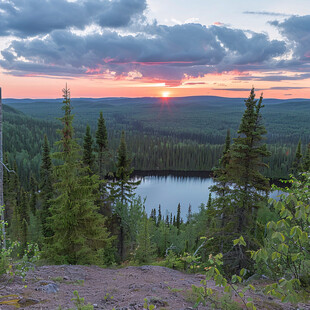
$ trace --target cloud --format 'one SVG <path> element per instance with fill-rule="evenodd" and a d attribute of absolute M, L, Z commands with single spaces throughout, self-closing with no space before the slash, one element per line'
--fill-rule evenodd
<path fill-rule="evenodd" d="M 183 83 L 183 85 L 203 85 L 207 83 L 205 82 L 187 82 Z"/>
<path fill-rule="evenodd" d="M 298 74 L 293 76 L 289 76 L 285 74 L 281 75 L 277 75 L 257 76 L 239 76 L 234 78 L 235 80 L 252 81 L 277 81 L 296 80 L 302 80 L 310 78 L 310 73 L 304 73 L 302 74 Z"/>
<path fill-rule="evenodd" d="M 235 92 L 242 91 L 244 92 L 245 91 L 249 92 L 249 88 L 212 88 L 212 90 L 223 91 L 231 91 Z M 259 89 L 256 89 L 256 91 L 259 91 Z"/>
<path fill-rule="evenodd" d="M 284 17 L 291 16 L 291 14 L 288 14 L 276 12 L 260 11 L 244 11 L 243 14 L 254 15 L 258 15 L 271 16 L 276 17 L 274 16 L 280 17 Z"/>
<path fill-rule="evenodd" d="M 54 30 L 67 29 L 74 27 L 78 29 L 84 29 L 87 25 L 96 24 L 102 27 L 114 27 L 114 28 L 126 26 L 131 22 L 134 17 L 140 16 L 146 8 L 146 0 L 81 0 L 74 2 L 69 2 L 65 0 L 16 0 L 12 1 L 8 0 L 4 0 L 0 2 L 0 36 L 4 36 L 13 35 L 19 37 L 25 37 L 48 34 Z"/>
<path fill-rule="evenodd" d="M 2 53 L 3 60 L 0 61 L 0 65 L 11 74 L 16 75 L 30 74 L 47 75 L 102 75 L 109 71 L 115 78 L 123 77 L 134 71 L 138 72 L 142 79 L 150 78 L 175 81 L 180 81 L 187 77 L 201 77 L 209 73 L 220 73 L 235 70 L 246 71 L 250 67 L 258 70 L 262 67 L 267 67 L 279 56 L 286 52 L 286 44 L 282 41 L 270 40 L 266 34 L 252 33 L 246 33 L 241 30 L 228 28 L 223 26 L 219 27 L 212 25 L 208 27 L 198 24 L 188 24 L 169 26 L 159 25 L 155 23 L 140 27 L 139 32 L 135 34 L 121 34 L 108 28 L 101 33 L 92 33 L 81 35 L 73 33 L 69 30 L 54 30 L 47 36 L 30 39 L 15 40 Z"/>
<path fill-rule="evenodd" d="M 310 87 L 293 87 L 295 86 L 291 87 L 287 87 L 286 86 L 282 87 L 273 87 L 265 89 L 267 90 L 285 90 L 300 89 L 309 89 Z"/>
<path fill-rule="evenodd" d="M 273 90 L 284 90 L 301 89 L 309 89 L 310 87 L 287 87 L 283 86 L 285 87 L 279 87 L 261 88 L 256 88 L 256 91 Z M 249 88 L 212 88 L 212 90 L 229 91 L 236 91 L 234 92 L 243 91 L 249 91 Z"/>
<path fill-rule="evenodd" d="M 310 61 L 310 15 L 303 16 L 293 16 L 283 21 L 284 22 L 274 21 L 270 22 L 270 24 L 277 27 L 282 35 L 286 38 L 290 45 L 290 47 L 293 53 L 294 59 L 303 63 L 309 63 Z"/>

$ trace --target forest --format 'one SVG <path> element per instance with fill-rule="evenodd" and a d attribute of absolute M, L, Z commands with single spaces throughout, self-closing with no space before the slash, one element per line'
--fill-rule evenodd
<path fill-rule="evenodd" d="M 133 98 L 71 99 L 72 111 L 75 117 L 74 124 L 77 141 L 82 146 L 86 125 L 89 124 L 93 137 L 96 129 L 99 112 L 103 112 L 108 133 L 109 150 L 110 154 L 109 170 L 116 170 L 113 163 L 116 157 L 121 131 L 126 130 L 126 141 L 133 167 L 137 170 L 211 171 L 221 157 L 227 129 L 231 130 L 232 139 L 236 137 L 239 122 L 243 112 L 243 98 L 200 97 L 186 97 L 184 98 Z M 7 154 L 11 168 L 16 161 L 22 183 L 27 187 L 30 174 L 34 175 L 37 180 L 39 176 L 39 163 L 42 155 L 43 137 L 47 135 L 52 151 L 57 138 L 56 129 L 61 129 L 61 124 L 56 118 L 61 117 L 61 100 L 26 100 L 4 99 L 4 150 Z M 264 160 L 269 164 L 265 169 L 264 174 L 273 179 L 288 178 L 299 140 L 301 141 L 303 155 L 306 151 L 310 129 L 309 121 L 310 111 L 308 100 L 286 100 L 264 99 L 265 107 L 262 112 L 267 131 L 266 142 L 271 155 Z"/>
<path fill-rule="evenodd" d="M 188 272 L 204 272 L 206 277 L 201 286 L 192 288 L 196 301 L 195 306 L 210 304 L 216 309 L 256 309 L 255 302 L 245 296 L 245 290 L 255 290 L 254 286 L 245 281 L 254 275 L 271 279 L 262 289 L 265 293 L 284 302 L 297 303 L 309 300 L 310 272 L 310 173 L 309 104 L 304 102 L 265 103 L 262 97 L 256 98 L 253 88 L 248 98 L 235 106 L 224 102 L 219 108 L 216 97 L 203 114 L 197 107 L 199 103 L 173 101 L 150 105 L 136 101 L 137 111 L 130 105 L 94 104 L 87 113 L 84 102 L 70 101 L 70 89 L 64 88 L 61 109 L 52 107 L 50 103 L 27 102 L 15 104 L 7 101 L 4 107 L 4 161 L 14 172 L 4 169 L 4 215 L 1 252 L 0 261 L 1 274 L 9 273 L 12 268 L 12 261 L 39 259 L 47 264 L 95 265 L 106 267 L 128 264 L 134 265 L 155 264 Z M 179 205 L 176 213 L 164 217 L 159 209 L 153 209 L 150 215 L 146 214 L 143 198 L 135 196 L 135 190 L 139 183 L 130 177 L 134 170 L 157 170 L 212 171 L 215 183 L 211 190 L 216 196 L 200 206 L 198 213 L 181 214 Z M 269 199 L 268 195 L 276 186 L 270 186 L 269 177 L 287 179 L 280 200 Z M 240 303 L 230 298 L 221 299 L 207 285 L 211 278 L 227 297 L 237 293 Z M 150 118 L 161 112 L 157 119 Z M 146 109 L 155 110 L 147 113 Z M 51 120 L 54 116 L 60 119 Z"/>

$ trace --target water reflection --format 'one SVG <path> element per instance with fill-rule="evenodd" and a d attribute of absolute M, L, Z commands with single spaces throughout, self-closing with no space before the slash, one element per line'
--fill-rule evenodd
<path fill-rule="evenodd" d="M 185 221 L 189 206 L 191 205 L 192 212 L 198 212 L 201 203 L 207 204 L 210 191 L 209 187 L 214 184 L 213 179 L 209 177 L 195 177 L 173 176 L 169 175 L 161 176 L 149 176 L 151 175 L 143 177 L 139 176 L 135 180 L 141 180 L 141 183 L 135 192 L 143 198 L 147 197 L 145 205 L 148 215 L 154 207 L 157 211 L 160 203 L 161 207 L 161 211 L 164 216 L 171 213 L 176 214 L 179 202 L 181 206 L 181 215 Z M 270 197 L 277 199 L 277 196 L 282 193 L 278 191 L 271 193 Z M 215 196 L 212 192 L 213 199 Z"/>

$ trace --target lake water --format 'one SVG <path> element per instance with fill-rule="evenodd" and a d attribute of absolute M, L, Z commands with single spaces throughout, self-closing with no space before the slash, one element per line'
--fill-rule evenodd
<path fill-rule="evenodd" d="M 148 176 L 137 178 L 141 179 L 141 183 L 136 190 L 136 194 L 146 199 L 145 206 L 148 215 L 154 207 L 158 210 L 159 203 L 161 206 L 162 214 L 166 215 L 171 213 L 176 214 L 179 202 L 181 206 L 181 215 L 185 221 L 188 210 L 189 204 L 191 205 L 193 213 L 198 211 L 201 204 L 202 203 L 206 204 L 209 196 L 209 187 L 214 184 L 213 179 L 212 178 L 190 177 L 178 177 L 169 175 L 167 176 Z M 271 197 L 275 198 L 279 193 L 272 193 Z M 211 197 L 215 197 L 213 193 Z"/>

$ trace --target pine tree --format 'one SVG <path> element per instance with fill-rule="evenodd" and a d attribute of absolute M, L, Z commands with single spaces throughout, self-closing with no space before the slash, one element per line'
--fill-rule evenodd
<path fill-rule="evenodd" d="M 302 159 L 301 144 L 301 140 L 299 140 L 298 145 L 296 151 L 295 158 L 293 162 L 292 167 L 291 169 L 293 174 L 296 175 L 303 170 L 302 163 Z"/>
<path fill-rule="evenodd" d="M 87 174 L 82 166 L 79 147 L 74 138 L 74 131 L 72 125 L 73 117 L 71 113 L 70 92 L 66 87 L 63 91 L 63 104 L 64 116 L 60 119 L 63 124 L 63 128 L 60 132 L 61 136 L 61 140 L 56 143 L 59 151 L 53 156 L 64 163 L 55 167 L 55 173 L 57 180 L 55 187 L 58 196 L 52 201 L 51 214 L 51 227 L 53 231 L 53 235 L 50 239 L 46 251 L 48 258 L 57 263 L 82 264 L 92 264 L 97 262 L 99 249 L 106 249 L 110 247 L 111 240 L 108 235 L 105 225 L 104 218 L 97 212 L 97 208 L 94 204 L 95 199 L 94 194 L 98 187 L 98 178 Z"/>
<path fill-rule="evenodd" d="M 137 240 L 138 240 L 138 246 L 136 250 L 135 257 L 138 262 L 143 264 L 147 263 L 151 261 L 154 255 L 154 246 L 152 245 L 150 236 L 149 231 L 149 221 L 147 217 L 146 213 L 144 213 L 140 229 Z"/>
<path fill-rule="evenodd" d="M 36 214 L 37 196 L 36 191 L 37 193 L 36 182 L 33 176 L 31 174 L 30 181 L 30 209 L 33 215 L 35 216 Z"/>
<path fill-rule="evenodd" d="M 309 172 L 310 170 L 310 144 L 309 142 L 306 153 L 304 157 L 303 166 L 305 172 Z"/>
<path fill-rule="evenodd" d="M 162 220 L 161 206 L 159 203 L 158 211 L 157 226 L 159 226 L 159 225 Z"/>
<path fill-rule="evenodd" d="M 104 169 L 104 161 L 106 153 L 108 149 L 108 140 L 107 131 L 104 118 L 103 119 L 103 114 L 101 111 L 99 116 L 96 134 L 96 142 L 98 154 L 99 175 L 101 181 L 102 179 L 103 181 L 105 172 Z"/>
<path fill-rule="evenodd" d="M 131 181 L 130 177 L 133 170 L 131 167 L 131 160 L 129 157 L 125 140 L 125 135 L 124 131 L 122 131 L 119 148 L 118 149 L 116 168 L 117 168 L 116 175 L 116 180 L 112 184 L 111 193 L 111 197 L 114 201 L 119 200 L 123 205 L 131 201 L 131 200 L 134 195 L 134 191 L 141 181 Z"/>
<path fill-rule="evenodd" d="M 108 155 L 108 140 L 107 131 L 102 111 L 100 114 L 98 121 L 96 135 L 96 141 L 97 161 L 98 168 L 97 172 L 99 175 L 100 184 L 99 182 L 99 190 L 100 196 L 96 203 L 99 207 L 99 212 L 107 217 L 111 217 L 112 215 L 111 201 L 109 201 L 109 194 L 107 188 L 107 184 L 108 180 L 105 180 L 106 171 Z"/>
<path fill-rule="evenodd" d="M 118 222 L 119 230 L 119 254 L 122 261 L 124 258 L 124 242 L 125 238 L 124 225 L 122 217 L 123 212 L 122 208 L 128 208 L 128 205 L 132 200 L 135 194 L 134 191 L 141 181 L 131 181 L 130 177 L 133 170 L 131 167 L 131 160 L 129 157 L 125 140 L 125 135 L 124 131 L 122 131 L 119 148 L 117 154 L 116 173 L 116 177 L 114 181 L 110 184 L 110 199 L 113 201 L 114 205 L 122 205 L 118 209 L 120 213 L 116 214 Z"/>
<path fill-rule="evenodd" d="M 22 187 L 20 194 L 20 202 L 18 206 L 18 211 L 20 218 L 22 224 L 23 219 L 24 221 L 25 219 L 28 224 L 30 219 L 29 211 L 29 207 L 28 202 L 27 195 L 23 188 Z"/>
<path fill-rule="evenodd" d="M 28 235 L 28 223 L 25 218 L 21 220 L 21 226 L 20 230 L 21 234 L 20 239 L 20 246 L 21 246 L 19 250 L 20 250 L 20 253 L 25 253 L 23 252 L 27 249 Z"/>
<path fill-rule="evenodd" d="M 90 127 L 87 123 L 86 132 L 84 137 L 83 152 L 83 163 L 89 170 L 88 172 L 90 176 L 94 174 L 94 168 L 95 156 L 93 150 L 93 144 L 94 142 L 90 131 Z"/>
<path fill-rule="evenodd" d="M 212 205 L 212 200 L 211 193 L 209 193 L 209 195 L 207 205 L 207 209 L 211 209 Z"/>
<path fill-rule="evenodd" d="M 226 203 L 225 198 L 225 194 L 229 192 L 230 191 L 229 184 L 229 180 L 227 166 L 229 164 L 230 160 L 230 148 L 231 142 L 230 131 L 228 128 L 225 141 L 225 145 L 223 153 L 218 165 L 214 170 L 213 168 L 213 173 L 214 179 L 216 184 L 215 185 L 211 187 L 211 191 L 216 193 L 219 198 L 223 198 L 217 200 L 217 203 L 221 203 L 223 205 L 227 204 Z"/>
<path fill-rule="evenodd" d="M 177 211 L 176 226 L 178 230 L 178 234 L 180 233 L 181 217 L 181 207 L 179 202 L 178 206 Z"/>
<path fill-rule="evenodd" d="M 266 199 L 266 195 L 261 194 L 269 191 L 269 180 L 261 174 L 262 169 L 267 166 L 262 159 L 270 155 L 265 144 L 262 143 L 263 137 L 266 133 L 266 129 L 262 123 L 261 108 L 263 108 L 261 95 L 260 100 L 255 99 L 254 87 L 245 103 L 246 108 L 242 117 L 237 137 L 231 147 L 227 150 L 228 142 L 226 145 L 220 164 L 220 169 L 217 171 L 216 176 L 219 186 L 214 191 L 219 195 L 215 202 L 217 216 L 219 220 L 218 231 L 215 236 L 220 237 L 221 242 L 216 242 L 224 253 L 224 262 L 227 268 L 239 270 L 244 267 L 247 268 L 249 261 L 246 253 L 243 247 L 235 247 L 230 251 L 234 239 L 238 238 L 242 235 L 246 240 L 248 247 L 255 248 L 257 241 L 254 237 L 257 235 L 256 228 L 257 211 L 260 206 Z"/>
<path fill-rule="evenodd" d="M 51 204 L 51 200 L 53 197 L 53 190 L 52 163 L 50 155 L 50 149 L 47 137 L 45 134 L 44 139 L 42 161 L 40 169 L 40 197 L 42 204 L 41 214 L 40 214 L 42 226 L 42 232 L 44 237 L 52 237 L 52 231 L 47 222 L 47 220 L 51 215 L 50 208 Z"/>
<path fill-rule="evenodd" d="M 193 217 L 191 204 L 189 204 L 187 218 L 187 223 L 189 224 L 191 222 L 192 218 Z"/>

